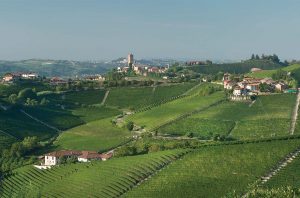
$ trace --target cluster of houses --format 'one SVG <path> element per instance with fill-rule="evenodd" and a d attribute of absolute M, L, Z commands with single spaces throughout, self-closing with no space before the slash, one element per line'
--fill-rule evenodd
<path fill-rule="evenodd" d="M 3 76 L 2 81 L 4 83 L 12 83 L 22 79 L 26 79 L 29 80 L 27 79 L 34 80 L 40 78 L 40 77 L 37 73 L 31 72 L 15 72 L 13 73 L 7 73 Z"/>
<path fill-rule="evenodd" d="M 130 69 L 135 73 L 139 75 L 148 76 L 148 74 L 153 73 L 157 74 L 161 74 L 166 73 L 166 71 L 170 68 L 166 67 L 159 67 L 146 65 L 134 63 L 133 65 L 132 63 L 132 67 L 118 67 L 117 70 L 120 73 L 127 73 Z"/>
<path fill-rule="evenodd" d="M 109 159 L 113 156 L 113 153 L 112 152 L 101 154 L 95 151 L 86 151 L 68 150 L 63 150 L 59 151 L 55 151 L 44 155 L 39 157 L 40 160 L 42 160 L 42 163 L 39 165 L 33 165 L 37 168 L 42 169 L 52 168 L 51 167 L 59 164 L 60 157 L 61 158 L 72 158 L 70 157 L 76 158 L 78 162 L 89 162 L 93 160 L 100 160 L 105 161 Z"/>
<path fill-rule="evenodd" d="M 229 73 L 225 73 L 223 77 L 223 81 L 224 89 L 231 90 L 233 90 L 233 95 L 236 96 L 242 96 L 257 95 L 261 93 L 260 86 L 261 84 L 265 84 L 277 91 L 283 92 L 289 88 L 289 86 L 283 82 L 274 81 L 272 78 L 261 78 L 263 79 L 258 78 L 248 77 L 244 77 L 242 81 L 241 82 L 238 78 L 236 79 L 232 79 L 231 75 Z"/>

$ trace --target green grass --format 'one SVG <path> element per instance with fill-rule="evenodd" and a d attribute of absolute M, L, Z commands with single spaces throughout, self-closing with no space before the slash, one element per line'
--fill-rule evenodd
<path fill-rule="evenodd" d="M 115 106 L 121 108 L 130 108 L 136 110 L 145 106 L 165 100 L 182 94 L 193 87 L 196 83 L 184 83 L 180 84 L 167 86 L 147 87 L 140 87 L 136 88 L 130 87 L 115 88 L 111 89 L 105 104 L 111 106 Z"/>
<path fill-rule="evenodd" d="M 123 143 L 128 141 L 132 135 L 130 133 L 127 129 L 117 127 L 111 123 L 112 118 L 103 119 L 95 121 L 73 128 L 62 133 L 57 139 L 54 144 L 59 149 L 66 149 L 89 150 L 98 150 L 103 151 L 119 145 Z"/>
<path fill-rule="evenodd" d="M 266 183 L 265 183 L 263 187 L 270 188 L 278 188 L 284 186 L 290 186 L 294 188 L 300 188 L 300 169 L 299 171 L 300 164 L 300 160 L 299 156 L 295 159 L 289 164 L 281 170 Z"/>
<path fill-rule="evenodd" d="M 39 170 L 29 166 L 14 170 L 12 175 L 3 180 L 0 190 L 1 197 L 17 197 L 21 196 L 28 197 L 55 197 L 117 197 L 127 191 L 134 186 L 140 181 L 147 177 L 158 170 L 163 166 L 175 160 L 185 153 L 185 151 L 179 150 L 173 150 L 138 156 L 130 157 L 126 157 L 113 159 L 103 162 L 96 161 L 91 163 L 81 163 L 60 166 L 47 170 Z"/>
<path fill-rule="evenodd" d="M 168 166 L 168 167 L 140 186 L 128 192 L 125 197 L 214 197 L 221 197 L 235 189 L 239 195 L 247 190 L 247 186 L 258 179 L 289 152 L 299 146 L 300 140 L 288 140 L 286 141 L 278 141 L 255 143 L 236 145 L 229 145 L 209 147 L 205 147 L 184 156 L 182 160 L 177 161 Z"/>
<path fill-rule="evenodd" d="M 136 124 L 140 126 L 146 126 L 146 128 L 150 130 L 176 118 L 183 114 L 188 113 L 194 110 L 206 107 L 214 103 L 223 99 L 225 94 L 222 92 L 216 92 L 208 96 L 195 95 L 186 97 L 175 100 L 161 105 L 153 108 L 147 111 L 142 112 L 134 114 L 134 115 L 129 117 L 128 119 L 133 121 Z"/>
<path fill-rule="evenodd" d="M 212 120 L 193 118 L 185 118 L 187 119 L 180 120 L 169 125 L 167 125 L 158 129 L 159 133 L 175 135 L 185 135 L 188 133 L 193 133 L 194 136 L 206 139 L 209 138 L 214 137 L 212 136 L 216 134 L 223 135 L 227 135 L 233 127 L 234 127 L 235 123 L 234 121 L 228 121 Z"/>

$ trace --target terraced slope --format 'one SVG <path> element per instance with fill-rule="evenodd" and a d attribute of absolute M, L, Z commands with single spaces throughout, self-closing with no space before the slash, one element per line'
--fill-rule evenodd
<path fill-rule="evenodd" d="M 129 108 L 137 110 L 145 106 L 147 106 L 182 94 L 197 84 L 194 83 L 184 83 L 168 86 L 146 87 L 133 88 L 129 87 L 115 88 L 111 89 L 105 104 L 111 106 L 115 106 L 121 108 Z"/>
<path fill-rule="evenodd" d="M 242 194 L 247 188 L 247 186 L 257 180 L 288 153 L 296 148 L 300 146 L 300 139 L 295 140 L 286 140 L 267 142 L 242 144 L 238 145 L 228 145 L 209 147 L 205 147 L 184 156 L 182 160 L 179 160 L 172 164 L 149 180 L 138 187 L 133 189 L 126 194 L 126 197 L 157 197 L 155 198 L 165 197 L 221 197 L 235 190 L 238 194 Z"/>
<path fill-rule="evenodd" d="M 113 159 L 103 162 L 97 162 L 78 164 L 74 164 L 56 167 L 49 170 L 40 170 L 30 166 L 18 169 L 13 172 L 12 176 L 5 178 L 1 184 L 0 193 L 1 197 L 16 197 L 20 196 L 29 197 L 37 197 L 41 195 L 44 197 L 116 197 L 121 195 L 164 167 L 177 159 L 187 152 L 183 150 L 173 150 L 138 156 Z"/>
<path fill-rule="evenodd" d="M 207 109 L 182 120 L 173 123 L 158 130 L 162 133 L 180 135 L 184 135 L 188 132 L 193 132 L 195 136 L 206 138 L 210 137 L 216 133 L 225 135 L 229 134 L 235 138 L 241 139 L 258 138 L 265 138 L 269 137 L 289 135 L 289 131 L 291 120 L 291 116 L 296 100 L 296 94 L 276 94 L 278 95 L 263 96 L 259 96 L 256 102 L 250 107 L 248 103 L 236 102 L 231 102 L 227 101 Z"/>
<path fill-rule="evenodd" d="M 40 138 L 40 139 L 44 139 L 49 138 L 56 134 L 56 131 L 45 126 L 39 123 L 34 121 L 21 113 L 19 109 L 10 109 L 6 111 L 0 109 L 0 130 L 1 130 L 19 139 L 21 139 L 28 136 L 36 136 Z"/>
<path fill-rule="evenodd" d="M 278 188 L 284 186 L 289 186 L 295 188 L 300 188 L 300 169 L 299 171 L 300 163 L 300 158 L 299 156 L 281 170 L 267 182 L 263 185 L 263 187 L 268 188 Z"/>
<path fill-rule="evenodd" d="M 110 149 L 126 142 L 131 139 L 132 135 L 127 129 L 118 127 L 111 123 L 112 118 L 107 118 L 86 123 L 86 124 L 76 127 L 66 131 L 61 134 L 54 143 L 57 149 L 65 149 L 88 150 L 93 150 L 104 151 Z"/>
<path fill-rule="evenodd" d="M 161 105 L 153 108 L 147 111 L 137 113 L 127 118 L 132 121 L 136 124 L 140 126 L 145 126 L 148 130 L 152 130 L 157 127 L 164 124 L 169 122 L 185 114 L 193 111 L 199 109 L 205 108 L 215 103 L 224 99 L 224 92 L 216 92 L 212 94 L 204 96 L 200 95 L 194 95 L 178 99 Z"/>

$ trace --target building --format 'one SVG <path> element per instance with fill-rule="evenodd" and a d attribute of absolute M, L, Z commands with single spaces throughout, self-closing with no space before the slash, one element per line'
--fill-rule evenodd
<path fill-rule="evenodd" d="M 260 83 L 250 83 L 246 85 L 246 89 L 250 90 L 251 91 L 259 91 L 259 87 Z"/>
<path fill-rule="evenodd" d="M 80 151 L 71 151 L 64 150 L 60 151 L 56 151 L 49 153 L 45 154 L 44 157 L 44 164 L 42 165 L 49 166 L 57 165 L 58 163 L 59 158 L 64 157 L 71 157 L 76 156 L 76 157 L 81 155 L 83 153 Z"/>
<path fill-rule="evenodd" d="M 287 89 L 288 89 L 288 85 L 284 84 L 286 83 L 278 82 L 280 83 L 275 84 L 275 88 L 279 91 L 283 91 Z"/>
<path fill-rule="evenodd" d="M 262 69 L 258 68 L 251 68 L 250 72 L 251 71 L 253 73 L 262 71 Z"/>
<path fill-rule="evenodd" d="M 85 151 L 67 150 L 64 150 L 60 151 L 56 151 L 49 153 L 45 154 L 41 159 L 44 159 L 44 162 L 40 165 L 48 167 L 56 165 L 59 163 L 59 159 L 62 157 L 70 158 L 71 157 L 76 157 L 79 162 L 89 162 L 92 160 L 101 160 L 105 161 L 113 156 L 113 153 L 99 154 L 98 152 L 94 151 Z"/>
<path fill-rule="evenodd" d="M 2 80 L 4 80 L 2 81 L 7 83 L 9 82 L 13 82 L 21 79 L 21 73 L 7 73 L 3 76 Z"/>
<path fill-rule="evenodd" d="M 50 83 L 48 84 L 55 86 L 60 85 L 64 85 L 68 83 L 68 82 L 58 77 L 54 77 L 50 79 Z"/>
<path fill-rule="evenodd" d="M 132 53 L 128 54 L 127 63 L 128 61 L 128 67 L 132 67 L 132 66 L 134 62 L 134 57 Z"/>
<path fill-rule="evenodd" d="M 21 76 L 23 79 L 29 79 L 33 80 L 39 78 L 39 75 L 37 73 L 29 72 L 27 73 L 22 73 Z"/>

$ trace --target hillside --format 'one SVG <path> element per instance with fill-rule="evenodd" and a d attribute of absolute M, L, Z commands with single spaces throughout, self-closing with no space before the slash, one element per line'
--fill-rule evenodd
<path fill-rule="evenodd" d="M 74 77 L 77 75 L 88 74 L 95 74 L 95 73 L 99 74 L 107 72 L 110 68 L 115 67 L 115 65 L 107 64 L 103 62 L 98 63 L 84 62 L 75 61 L 59 60 L 49 60 L 29 59 L 31 60 L 13 61 L 0 61 L 0 76 L 8 72 L 35 72 L 39 73 L 39 75 L 43 76 L 47 76 Z"/>
<path fill-rule="evenodd" d="M 207 74 L 216 74 L 219 72 L 226 72 L 239 74 L 244 73 L 248 73 L 251 69 L 252 68 L 257 67 L 266 70 L 282 68 L 284 67 L 281 64 L 275 63 L 271 61 L 263 60 L 249 60 L 244 62 L 236 63 L 227 63 L 221 64 L 203 65 L 191 66 L 185 67 L 188 69 L 198 73 Z"/>

